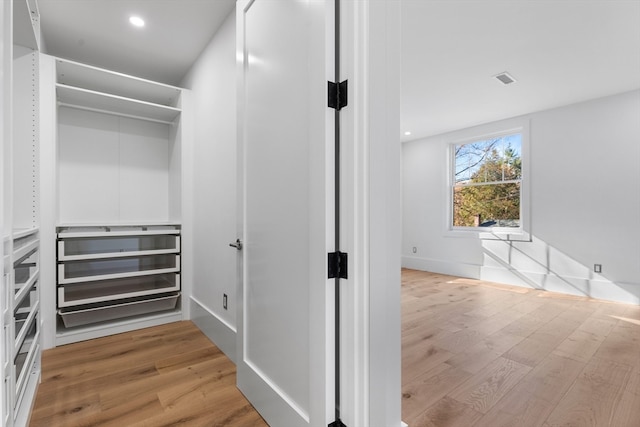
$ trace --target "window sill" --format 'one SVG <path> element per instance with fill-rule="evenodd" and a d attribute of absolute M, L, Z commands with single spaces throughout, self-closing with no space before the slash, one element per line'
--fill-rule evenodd
<path fill-rule="evenodd" d="M 465 238 L 484 240 L 516 241 L 519 242 L 531 242 L 531 234 L 521 229 L 510 230 L 504 229 L 494 229 L 472 228 L 469 229 L 453 228 L 445 230 L 444 237 Z"/>

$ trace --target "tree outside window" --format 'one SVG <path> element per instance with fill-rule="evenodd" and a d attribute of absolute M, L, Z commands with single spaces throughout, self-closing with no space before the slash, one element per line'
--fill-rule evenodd
<path fill-rule="evenodd" d="M 522 162 L 522 133 L 516 133 L 460 144 L 452 145 L 454 163 L 452 185 L 453 214 L 452 223 L 453 227 L 491 228 L 495 227 L 512 229 L 521 227 Z"/>

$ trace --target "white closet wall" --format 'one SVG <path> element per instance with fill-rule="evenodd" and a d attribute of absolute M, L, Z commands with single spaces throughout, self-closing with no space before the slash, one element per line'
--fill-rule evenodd
<path fill-rule="evenodd" d="M 197 205 L 191 221 L 185 221 L 185 228 L 190 223 L 198 230 L 193 239 L 194 257 L 184 257 L 186 261 L 193 260 L 193 287 L 190 306 L 192 319 L 203 332 L 234 361 L 236 352 L 236 315 L 239 302 L 236 298 L 237 251 L 227 245 L 237 239 L 236 181 L 237 168 L 236 146 L 236 69 L 235 12 L 231 12 L 225 21 L 183 80 L 182 85 L 192 90 L 193 106 L 193 126 L 195 138 L 199 143 L 195 146 L 189 170 L 183 176 L 193 178 L 193 189 L 198 196 Z M 227 303 L 224 308 L 225 294 Z"/>
<path fill-rule="evenodd" d="M 169 125 L 66 107 L 60 107 L 58 111 L 58 165 L 59 187 L 59 222 L 63 224 L 103 223 L 110 224 L 124 223 L 169 222 Z"/>

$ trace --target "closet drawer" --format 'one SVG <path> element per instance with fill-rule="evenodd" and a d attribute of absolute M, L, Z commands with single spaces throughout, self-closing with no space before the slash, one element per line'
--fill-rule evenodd
<path fill-rule="evenodd" d="M 28 282 L 29 278 L 34 275 L 37 270 L 39 258 L 38 248 L 36 247 L 25 253 L 20 257 L 14 259 L 14 265 L 15 279 L 16 283 L 24 283 Z"/>
<path fill-rule="evenodd" d="M 37 319 L 39 302 L 35 301 L 31 306 L 29 311 L 17 311 L 15 315 L 15 331 L 14 352 L 14 356 L 17 356 L 24 348 L 25 344 L 34 333 L 34 328 L 37 328 Z"/>
<path fill-rule="evenodd" d="M 166 274 L 116 279 L 77 284 L 69 284 L 58 287 L 58 307 L 70 307 L 74 306 L 108 301 L 176 291 L 180 291 L 180 275 L 176 273 Z"/>
<path fill-rule="evenodd" d="M 32 322 L 28 327 L 25 338 L 22 342 L 15 354 L 14 360 L 14 364 L 16 368 L 16 378 L 18 378 L 22 372 L 26 364 L 26 360 L 28 357 L 29 350 L 34 346 L 36 340 L 37 330 L 37 326 L 36 322 Z"/>
<path fill-rule="evenodd" d="M 167 255 L 154 255 L 122 258 L 65 262 L 58 264 L 58 284 L 68 284 L 115 279 L 130 277 L 137 277 L 168 273 L 177 273 L 180 269 L 180 256 L 176 254 L 169 254 Z"/>
<path fill-rule="evenodd" d="M 63 308 L 58 310 L 58 313 L 62 319 L 64 326 L 68 328 L 101 322 L 164 311 L 175 309 L 181 293 L 159 296 L 151 298 L 140 297 L 141 298 L 116 304 L 107 304 L 101 305 L 97 304 L 92 307 L 79 309 Z"/>
<path fill-rule="evenodd" d="M 37 288 L 35 285 L 24 299 L 14 308 L 15 330 L 15 337 L 17 341 L 19 335 L 24 332 L 23 328 L 28 321 L 29 316 L 36 311 L 36 307 L 38 302 L 38 295 Z"/>
<path fill-rule="evenodd" d="M 32 251 L 24 255 L 14 263 L 14 304 L 15 306 L 19 305 L 24 297 L 29 294 L 37 282 L 39 275 L 39 270 L 38 266 L 39 258 L 39 253 L 37 249 L 32 249 Z"/>
<path fill-rule="evenodd" d="M 90 260 L 95 259 L 153 255 L 170 254 L 175 254 L 180 252 L 180 235 L 158 234 L 156 235 L 122 236 L 87 237 L 83 238 L 66 238 L 58 241 L 58 260 L 63 261 Z"/>
<path fill-rule="evenodd" d="M 28 381 L 29 374 L 37 360 L 37 355 L 39 352 L 39 339 L 40 333 L 35 322 L 29 329 L 27 337 L 20 348 L 14 360 L 14 365 L 16 384 L 16 402 L 20 400 L 25 389 L 25 387 Z"/>

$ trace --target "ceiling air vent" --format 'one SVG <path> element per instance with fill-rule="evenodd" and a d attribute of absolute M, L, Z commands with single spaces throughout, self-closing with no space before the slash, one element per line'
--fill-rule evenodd
<path fill-rule="evenodd" d="M 511 75 L 506 72 L 504 72 L 494 76 L 497 80 L 506 85 L 510 84 L 516 81 Z"/>

